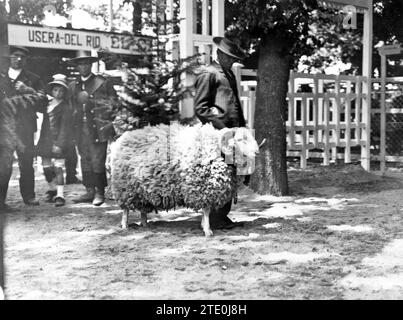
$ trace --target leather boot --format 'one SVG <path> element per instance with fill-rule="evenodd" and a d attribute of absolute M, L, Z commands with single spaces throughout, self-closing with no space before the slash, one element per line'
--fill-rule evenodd
<path fill-rule="evenodd" d="M 80 196 L 79 197 L 72 200 L 75 203 L 91 203 L 94 199 L 95 192 L 95 188 L 93 187 L 86 187 L 86 193 Z"/>
<path fill-rule="evenodd" d="M 94 206 L 98 206 L 102 205 L 105 201 L 105 195 L 104 188 L 95 187 L 95 196 L 92 203 Z"/>

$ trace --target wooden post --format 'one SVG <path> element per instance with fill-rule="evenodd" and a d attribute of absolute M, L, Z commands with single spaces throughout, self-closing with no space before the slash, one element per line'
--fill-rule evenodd
<path fill-rule="evenodd" d="M 179 38 L 180 46 L 180 58 L 186 58 L 193 55 L 194 50 L 193 45 L 193 40 L 194 26 L 193 19 L 194 21 L 193 10 L 193 0 L 189 1 L 190 0 L 180 0 L 180 19 L 181 17 L 180 26 L 180 34 Z"/>
<path fill-rule="evenodd" d="M 367 95 L 362 106 L 363 117 L 363 121 L 365 124 L 365 129 L 363 129 L 363 134 L 362 139 L 365 140 L 365 145 L 361 149 L 361 165 L 366 171 L 370 171 L 370 145 L 371 123 L 371 101 L 372 79 L 372 51 L 373 43 L 372 45 L 373 37 L 373 0 L 368 0 L 368 7 L 364 14 L 363 39 L 363 59 L 362 63 L 363 69 L 363 76 L 366 77 L 366 82 L 363 83 L 363 93 Z"/>
<path fill-rule="evenodd" d="M 356 85 L 355 92 L 357 96 L 356 100 L 355 117 L 355 123 L 356 127 L 355 132 L 355 138 L 357 145 L 362 143 L 361 142 L 361 122 L 360 117 L 361 119 L 362 105 L 363 98 L 362 95 L 362 85 L 363 81 L 361 76 L 357 76 L 357 80 Z"/>
<path fill-rule="evenodd" d="M 194 28 L 194 19 L 195 21 L 193 6 L 194 8 L 194 1 L 184 0 L 180 0 L 180 33 L 179 37 L 180 49 L 180 58 L 183 59 L 193 55 L 194 53 L 194 44 L 193 40 Z M 182 118 L 188 118 L 194 116 L 193 103 L 191 98 L 187 98 L 181 101 L 180 112 Z M 187 76 L 182 79 L 187 86 L 190 80 Z"/>
<path fill-rule="evenodd" d="M 345 163 L 350 163 L 351 161 L 351 101 L 350 97 L 351 93 L 351 85 L 352 85 L 351 81 L 347 81 L 347 85 L 345 103 L 345 108 L 344 112 L 345 116 L 345 138 L 344 136 L 345 142 Z M 356 102 L 357 104 L 359 98 L 357 96 L 356 98 Z"/>
<path fill-rule="evenodd" d="M 210 21 L 209 8 L 208 10 L 209 5 L 209 1 L 207 0 L 203 0 L 202 3 L 202 34 L 205 35 L 210 35 Z"/>
<path fill-rule="evenodd" d="M 225 24 L 225 16 L 224 12 L 225 8 L 225 1 L 221 0 L 212 0 L 212 32 L 213 36 L 224 36 L 225 27 L 224 22 Z"/>
<path fill-rule="evenodd" d="M 5 217 L 5 213 L 0 212 L 0 299 L 1 301 L 4 297 L 5 293 L 4 294 L 5 288 L 5 278 L 4 257 L 4 237 Z"/>
<path fill-rule="evenodd" d="M 332 149 L 332 158 L 331 162 L 333 163 L 337 163 L 337 147 L 340 143 L 340 114 L 341 104 L 340 93 L 341 95 L 340 86 L 340 76 L 336 76 L 335 83 L 335 97 L 333 101 L 334 103 L 332 107 L 332 121 L 334 124 L 334 128 L 332 131 L 332 142 L 334 142 L 334 146 Z"/>
<path fill-rule="evenodd" d="M 324 80 L 322 79 L 318 79 L 318 83 L 317 92 L 318 93 L 322 95 L 322 98 L 317 98 L 318 104 L 318 125 L 323 127 L 324 123 L 324 113 L 325 109 L 324 98 Z M 321 129 L 319 130 L 318 131 L 318 142 L 323 143 L 323 139 L 324 131 L 325 130 Z"/>
<path fill-rule="evenodd" d="M 301 110 L 301 121 L 302 125 L 301 134 L 301 141 L 302 147 L 301 151 L 300 166 L 302 169 L 306 169 L 307 165 L 307 128 L 306 130 L 307 124 L 307 110 L 308 106 L 306 97 L 302 97 Z"/>
<path fill-rule="evenodd" d="M 254 114 L 256 98 L 256 91 L 251 91 L 250 89 L 249 94 L 249 108 L 248 113 L 249 121 L 248 121 L 250 130 L 251 129 L 254 129 L 254 118 L 255 114 Z"/>
<path fill-rule="evenodd" d="M 224 36 L 225 26 L 224 24 L 225 20 L 225 16 L 224 12 L 225 8 L 225 1 L 221 0 L 212 0 L 212 35 L 215 36 Z M 213 59 L 217 58 L 215 49 L 212 53 Z"/>
<path fill-rule="evenodd" d="M 386 55 L 382 53 L 381 58 L 381 106 L 380 127 L 380 170 L 383 176 L 385 174 L 386 162 L 386 100 L 385 102 L 386 96 L 386 74 L 387 62 Z"/>
<path fill-rule="evenodd" d="M 295 99 L 294 95 L 295 91 L 295 81 L 294 74 L 295 73 L 291 72 L 289 82 L 289 92 L 288 99 L 289 97 L 288 106 L 288 111 L 289 131 L 289 148 L 293 149 L 294 148 L 295 138 L 295 127 L 294 129 L 295 123 Z"/>
<path fill-rule="evenodd" d="M 318 112 L 319 104 L 319 97 L 318 99 L 319 88 L 318 75 L 316 74 L 315 73 L 314 80 L 313 92 L 315 95 L 313 99 L 313 114 L 314 130 L 313 143 L 316 148 L 318 144 L 318 126 L 319 116 Z"/>
<path fill-rule="evenodd" d="M 325 93 L 323 102 L 324 110 L 324 123 L 325 127 L 324 134 L 324 147 L 323 164 L 327 167 L 330 163 L 330 153 L 329 155 L 330 149 L 330 144 L 329 129 L 330 105 L 330 101 L 329 96 Z"/>
<path fill-rule="evenodd" d="M 167 42 L 165 46 L 166 52 L 166 59 L 169 60 L 173 60 L 174 52 L 173 54 L 174 46 L 174 41 L 172 36 L 171 34 L 171 39 L 168 41 Z M 166 10 L 165 12 L 166 16 L 166 20 L 171 21 L 173 18 L 173 0 L 166 0 Z M 173 24 L 171 22 L 168 28 L 166 25 L 166 28 L 171 29 L 173 34 Z"/>

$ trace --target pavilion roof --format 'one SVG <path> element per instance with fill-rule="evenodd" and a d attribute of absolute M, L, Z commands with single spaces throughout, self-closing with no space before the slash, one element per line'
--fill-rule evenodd
<path fill-rule="evenodd" d="M 348 5 L 351 5 L 355 7 L 356 7 L 358 13 L 364 13 L 365 10 L 370 8 L 371 5 L 372 7 L 372 0 L 318 0 L 319 5 L 325 8 L 340 9 Z"/>

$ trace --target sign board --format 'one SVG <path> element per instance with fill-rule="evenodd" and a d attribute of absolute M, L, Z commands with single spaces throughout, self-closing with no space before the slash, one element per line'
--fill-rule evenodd
<path fill-rule="evenodd" d="M 379 53 L 382 55 L 393 55 L 400 54 L 402 50 L 400 44 L 396 44 L 394 45 L 386 45 L 379 48 Z"/>
<path fill-rule="evenodd" d="M 99 48 L 107 49 L 111 52 L 121 54 L 138 55 L 151 54 L 152 42 L 152 38 L 131 36 L 130 35 L 103 32 L 96 32 L 72 29 L 65 29 L 34 26 L 26 25 L 8 24 L 8 44 L 31 47 L 71 50 L 82 50 L 87 51 L 101 49 Z"/>

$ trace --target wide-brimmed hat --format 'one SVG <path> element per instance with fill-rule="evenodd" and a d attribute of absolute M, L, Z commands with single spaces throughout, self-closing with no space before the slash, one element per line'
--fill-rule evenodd
<path fill-rule="evenodd" d="M 86 53 L 82 53 L 69 60 L 68 59 L 68 63 L 74 66 L 78 65 L 81 62 L 87 61 L 92 64 L 100 59 L 99 57 L 92 56 Z"/>
<path fill-rule="evenodd" d="M 240 47 L 234 42 L 224 37 L 213 37 L 213 42 L 217 45 L 218 49 L 225 53 L 226 54 L 237 59 L 242 60 L 246 58 L 246 55 Z"/>
<path fill-rule="evenodd" d="M 48 83 L 47 88 L 47 92 L 50 93 L 54 85 L 58 85 L 62 86 L 67 89 L 68 87 L 67 82 L 67 78 L 65 75 L 61 74 L 55 74 L 54 76 L 53 74 L 53 79 L 52 81 Z"/>

